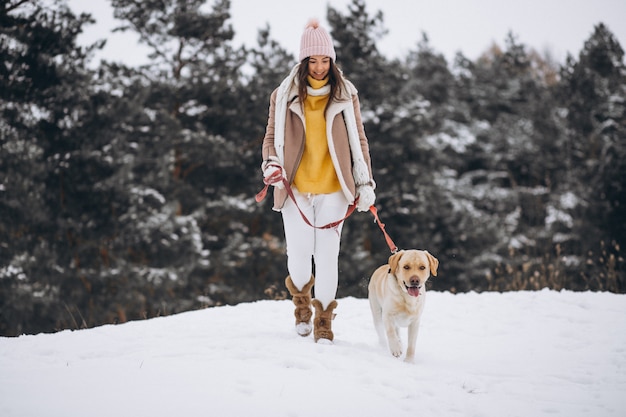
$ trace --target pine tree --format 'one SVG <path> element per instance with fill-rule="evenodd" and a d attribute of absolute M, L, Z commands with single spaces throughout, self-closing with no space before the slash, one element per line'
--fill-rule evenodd
<path fill-rule="evenodd" d="M 0 99 L 1 103 L 0 132 L 2 138 L 0 170 L 4 173 L 0 200 L 1 280 L 2 284 L 0 333 L 17 335 L 22 331 L 43 331 L 64 326 L 64 321 L 69 320 L 62 306 L 64 297 L 72 298 L 73 289 L 82 287 L 76 267 L 82 250 L 90 244 L 90 237 L 97 225 L 89 221 L 95 218 L 84 212 L 84 208 L 97 203 L 87 196 L 98 167 L 92 164 L 91 152 L 94 148 L 81 137 L 81 118 L 91 111 L 89 87 L 92 75 L 86 67 L 90 51 L 102 44 L 86 48 L 77 46 L 76 38 L 83 26 L 92 21 L 88 15 L 75 16 L 62 1 L 47 5 L 37 1 L 7 1 L 0 8 L 0 54 L 3 64 L 0 68 Z"/>
<path fill-rule="evenodd" d="M 383 37 L 387 31 L 384 27 L 382 11 L 378 11 L 371 17 L 363 0 L 353 0 L 348 6 L 348 13 L 344 16 L 336 9 L 331 6 L 328 7 L 327 18 L 330 25 L 330 33 L 336 45 L 337 61 L 347 77 L 358 87 L 362 105 L 366 111 L 373 111 L 376 115 L 381 109 L 384 98 L 393 95 L 397 86 L 394 82 L 394 76 L 398 73 L 392 70 L 383 54 L 378 49 L 376 42 Z"/>
<path fill-rule="evenodd" d="M 237 301 L 245 289 L 242 285 L 240 293 L 229 295 L 224 281 L 231 276 L 253 276 L 245 271 L 252 266 L 242 260 L 251 256 L 231 248 L 245 246 L 248 217 L 256 206 L 252 200 L 239 202 L 246 194 L 250 194 L 252 149 L 241 110 L 246 99 L 241 69 L 247 59 L 245 50 L 232 48 L 233 29 L 228 22 L 230 1 L 216 1 L 209 11 L 205 11 L 203 1 L 166 0 L 160 1 L 114 0 L 115 16 L 125 22 L 120 30 L 132 30 L 138 33 L 142 42 L 152 49 L 150 64 L 140 69 L 145 87 L 139 105 L 149 124 L 130 125 L 136 132 L 137 153 L 146 163 L 138 166 L 147 176 L 137 176 L 133 202 L 119 218 L 124 224 L 123 239 L 116 240 L 118 248 L 131 247 L 133 256 L 127 260 L 134 270 L 134 276 L 153 282 L 160 298 L 151 300 L 151 314 L 155 314 L 158 301 L 168 306 L 170 312 L 202 305 L 197 301 L 199 296 L 210 304 L 221 303 L 227 298 Z M 142 196 L 150 197 L 152 208 L 145 207 Z"/>
<path fill-rule="evenodd" d="M 243 51 L 235 51 L 230 44 L 235 33 L 228 22 L 230 2 L 226 0 L 216 2 L 209 14 L 202 10 L 203 0 L 184 1 L 180 0 L 157 1 L 113 0 L 112 4 L 117 18 L 127 22 L 119 30 L 132 30 L 138 33 L 142 42 L 150 47 L 152 62 L 144 71 L 150 82 L 150 93 L 144 105 L 157 116 L 164 131 L 164 136 L 158 138 L 157 154 L 163 155 L 170 154 L 173 159 L 172 176 L 172 191 L 180 202 L 183 213 L 196 209 L 200 201 L 191 199 L 196 192 L 190 194 L 187 186 L 197 189 L 213 187 L 215 176 L 222 176 L 226 168 L 234 168 L 238 164 L 233 160 L 230 164 L 224 153 L 234 152 L 234 142 L 222 143 L 223 138 L 235 139 L 238 125 L 237 114 L 241 76 L 240 69 L 244 61 Z M 227 180 L 224 185 L 235 185 L 230 181 L 235 170 L 223 178 Z"/>
<path fill-rule="evenodd" d="M 626 241 L 626 195 L 625 191 L 626 177 L 626 68 L 624 61 L 624 51 L 614 36 L 604 24 L 599 24 L 586 42 L 577 60 L 570 56 L 562 72 L 561 94 L 567 110 L 569 151 L 566 155 L 574 187 L 579 190 L 577 194 L 589 205 L 589 216 L 600 230 L 593 234 L 598 239 L 614 240 L 623 246 Z M 589 231 L 585 231 L 585 237 L 589 237 Z"/>

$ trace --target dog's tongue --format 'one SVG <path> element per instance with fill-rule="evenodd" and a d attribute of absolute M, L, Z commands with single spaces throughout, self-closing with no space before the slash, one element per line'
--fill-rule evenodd
<path fill-rule="evenodd" d="M 409 287 L 407 288 L 409 295 L 410 295 L 414 297 L 418 297 L 420 293 L 419 288 L 417 287 Z"/>

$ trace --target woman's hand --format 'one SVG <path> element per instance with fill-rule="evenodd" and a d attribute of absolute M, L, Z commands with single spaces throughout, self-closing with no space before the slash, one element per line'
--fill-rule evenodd
<path fill-rule="evenodd" d="M 271 155 L 268 160 L 264 161 L 261 166 L 263 173 L 264 181 L 266 184 L 270 184 L 281 189 L 285 187 L 284 186 L 282 179 L 286 177 L 286 172 L 280 163 L 277 157 Z M 280 176 L 280 180 L 276 180 L 279 174 Z"/>
<path fill-rule="evenodd" d="M 357 203 L 357 210 L 361 212 L 368 211 L 370 207 L 374 205 L 376 197 L 373 186 L 369 184 L 365 184 L 357 187 L 357 196 L 359 199 Z"/>

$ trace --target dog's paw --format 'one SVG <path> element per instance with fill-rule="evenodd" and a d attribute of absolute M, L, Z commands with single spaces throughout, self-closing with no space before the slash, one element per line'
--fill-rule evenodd
<path fill-rule="evenodd" d="M 402 354 L 402 348 L 399 342 L 393 341 L 392 343 L 390 340 L 389 346 L 391 354 L 395 357 L 400 357 Z"/>
<path fill-rule="evenodd" d="M 406 357 L 404 360 L 405 363 L 414 364 L 415 362 L 415 361 L 414 357 Z"/>

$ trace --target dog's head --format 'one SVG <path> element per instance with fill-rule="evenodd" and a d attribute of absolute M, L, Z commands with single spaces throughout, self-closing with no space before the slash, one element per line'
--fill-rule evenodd
<path fill-rule="evenodd" d="M 393 274 L 402 290 L 411 296 L 418 297 L 420 292 L 424 290 L 424 286 L 430 275 L 436 276 L 439 262 L 436 258 L 427 251 L 423 250 L 403 250 L 392 255 L 389 259 L 390 273 Z"/>

